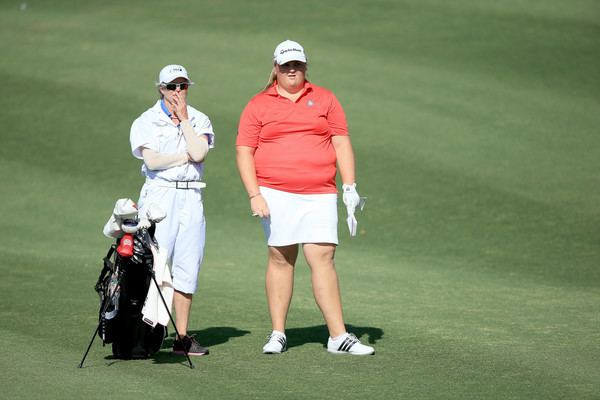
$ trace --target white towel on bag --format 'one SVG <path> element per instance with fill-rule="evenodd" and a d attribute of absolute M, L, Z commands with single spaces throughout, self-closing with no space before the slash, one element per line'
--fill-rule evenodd
<path fill-rule="evenodd" d="M 160 297 L 157 286 L 151 281 L 147 297 L 142 310 L 142 318 L 144 322 L 153 327 L 155 327 L 158 323 L 164 326 L 168 325 L 170 319 L 169 315 L 172 305 L 174 290 L 172 283 L 172 279 L 167 259 L 166 251 L 162 251 L 154 246 L 151 246 L 154 260 L 154 271 L 156 282 L 168 307 L 168 310 L 163 303 Z"/>

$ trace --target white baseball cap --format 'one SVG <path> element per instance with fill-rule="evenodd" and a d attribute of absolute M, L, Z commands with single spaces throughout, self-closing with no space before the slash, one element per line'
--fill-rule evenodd
<path fill-rule="evenodd" d="M 159 74 L 159 80 L 158 84 L 169 83 L 178 78 L 184 78 L 191 83 L 191 81 L 189 77 L 186 69 L 180 65 L 172 64 L 166 66 L 162 68 Z"/>
<path fill-rule="evenodd" d="M 274 52 L 274 61 L 279 65 L 285 64 L 290 61 L 300 61 L 306 64 L 307 58 L 304 49 L 300 44 L 294 41 L 286 40 L 280 43 L 276 48 Z"/>

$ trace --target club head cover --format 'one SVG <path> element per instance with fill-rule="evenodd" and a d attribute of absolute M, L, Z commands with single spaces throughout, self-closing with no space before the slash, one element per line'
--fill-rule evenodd
<path fill-rule="evenodd" d="M 133 219 L 126 219 L 121 222 L 120 226 L 122 231 L 126 233 L 130 233 L 132 234 L 138 231 L 138 221 Z"/>
<path fill-rule="evenodd" d="M 103 233 L 106 237 L 111 238 L 117 238 L 121 237 L 123 233 L 119 224 L 115 218 L 112 214 L 109 219 L 106 223 L 103 229 Z"/>
<path fill-rule="evenodd" d="M 117 251 L 120 256 L 126 258 L 133 256 L 134 250 L 133 246 L 134 244 L 134 240 L 132 235 L 128 233 L 126 233 L 121 239 L 117 248 Z"/>
<path fill-rule="evenodd" d="M 167 215 L 166 213 L 161 207 L 156 204 L 152 203 L 153 204 L 150 204 L 146 212 L 146 216 L 149 221 L 151 222 L 158 223 L 163 220 L 166 216 Z"/>
<path fill-rule="evenodd" d="M 135 233 L 137 230 L 137 224 L 138 208 L 135 202 L 128 198 L 123 198 L 116 201 L 113 211 L 113 215 L 116 221 L 120 228 L 120 230 L 126 233 Z"/>
<path fill-rule="evenodd" d="M 150 228 L 151 224 L 151 222 L 147 219 L 149 218 L 141 218 L 138 223 L 138 229 L 146 229 Z"/>
<path fill-rule="evenodd" d="M 138 208 L 136 204 L 131 199 L 127 198 L 117 200 L 113 212 L 113 214 L 117 220 L 137 219 L 138 212 Z"/>

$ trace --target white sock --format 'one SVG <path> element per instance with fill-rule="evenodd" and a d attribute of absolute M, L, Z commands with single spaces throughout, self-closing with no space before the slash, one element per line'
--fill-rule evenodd
<path fill-rule="evenodd" d="M 348 333 L 346 332 L 334 338 L 331 338 L 332 341 L 335 342 L 345 337 Z"/>
<path fill-rule="evenodd" d="M 286 337 L 285 333 L 280 331 L 274 330 L 272 331 L 272 335 L 276 334 L 279 335 L 283 336 L 284 338 Z"/>

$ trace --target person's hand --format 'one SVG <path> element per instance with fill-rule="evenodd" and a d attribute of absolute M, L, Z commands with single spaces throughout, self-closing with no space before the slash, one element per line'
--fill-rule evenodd
<path fill-rule="evenodd" d="M 359 205 L 360 201 L 360 197 L 356 189 L 356 183 L 351 184 L 343 184 L 342 188 L 343 192 L 343 201 L 347 209 L 348 214 L 354 214 L 355 209 Z"/>
<path fill-rule="evenodd" d="M 250 203 L 252 214 L 252 216 L 257 216 L 261 218 L 268 218 L 270 214 L 269 208 L 265 200 L 260 193 L 250 198 Z"/>
<path fill-rule="evenodd" d="M 181 121 L 188 120 L 187 106 L 187 102 L 185 96 L 181 94 L 181 92 L 174 91 L 172 95 L 172 103 L 174 107 L 173 112 L 177 118 Z"/>

